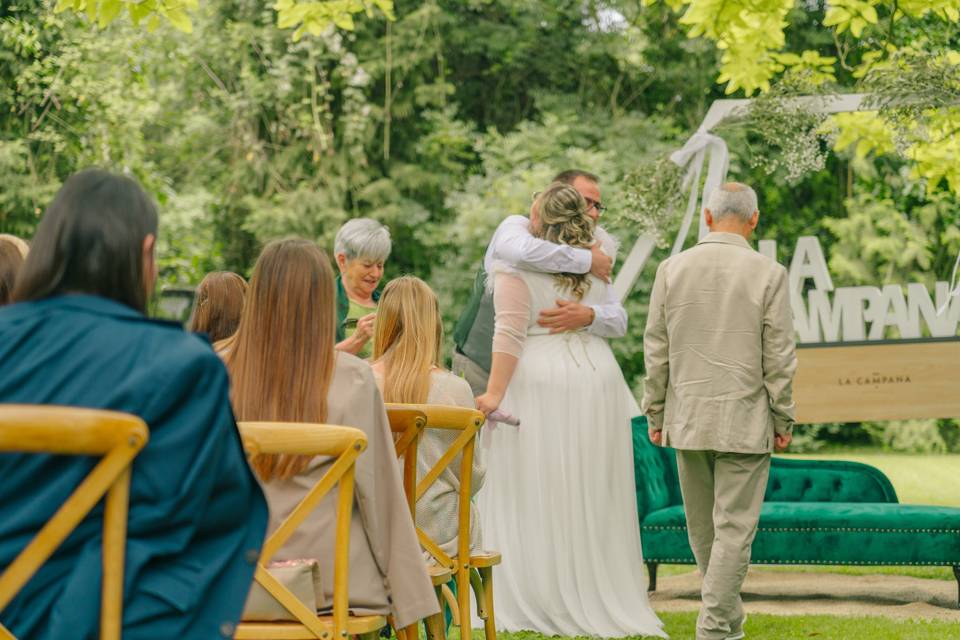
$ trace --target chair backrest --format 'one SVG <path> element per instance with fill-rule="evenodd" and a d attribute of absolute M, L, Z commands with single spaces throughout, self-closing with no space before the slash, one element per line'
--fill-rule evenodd
<path fill-rule="evenodd" d="M 354 428 L 321 424 L 270 422 L 242 422 L 238 424 L 248 455 L 282 454 L 333 457 L 332 465 L 265 542 L 253 578 L 319 639 L 327 634 L 317 617 L 316 611 L 308 607 L 265 569 L 267 564 L 334 486 L 339 484 L 336 514 L 333 611 L 334 638 L 346 638 L 349 601 L 348 587 L 349 575 L 349 540 L 354 494 L 355 464 L 357 458 L 367 447 L 367 438 L 363 432 Z"/>
<path fill-rule="evenodd" d="M 149 438 L 146 424 L 137 416 L 111 411 L 66 407 L 30 405 L 0 405 L 0 452 L 11 452 L 102 457 L 76 489 L 0 576 L 0 612 L 6 607 L 23 587 L 106 494 L 103 520 L 101 616 L 100 634 L 101 640 L 120 640 L 122 627 L 123 579 L 131 464 Z M 13 638 L 12 634 L 0 624 L 0 637 Z"/>
<path fill-rule="evenodd" d="M 388 405 L 387 413 L 391 429 L 395 438 L 395 449 L 397 457 L 403 462 L 403 485 L 411 515 L 415 520 L 418 448 L 422 432 L 427 422 L 427 415 L 420 410 L 403 405 L 398 408 L 394 405 L 392 410 Z"/>
<path fill-rule="evenodd" d="M 438 478 L 443 471 L 454 461 L 457 455 L 461 455 L 460 470 L 460 487 L 459 491 L 457 556 L 466 563 L 470 555 L 470 509 L 472 472 L 476 437 L 485 420 L 484 414 L 477 410 L 454 406 L 421 404 L 417 405 L 387 403 L 388 416 L 404 412 L 414 411 L 426 417 L 425 429 L 442 429 L 460 432 L 456 439 L 433 466 L 416 485 L 413 496 L 415 503 Z M 437 543 L 417 526 L 417 535 L 421 544 L 441 566 L 450 569 L 457 569 L 457 561 L 444 552 Z"/>

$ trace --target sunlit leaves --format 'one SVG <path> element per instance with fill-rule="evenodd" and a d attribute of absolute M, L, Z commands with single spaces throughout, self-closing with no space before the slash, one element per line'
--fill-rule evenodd
<path fill-rule="evenodd" d="M 393 0 L 328 0 L 303 2 L 296 0 L 278 0 L 274 6 L 277 12 L 278 27 L 282 29 L 295 28 L 292 38 L 296 42 L 306 34 L 318 36 L 333 28 L 351 31 L 355 29 L 354 14 L 362 13 L 373 18 L 376 9 L 389 19 L 394 20 Z"/>
<path fill-rule="evenodd" d="M 853 36 L 859 38 L 862 34 L 867 25 L 877 24 L 879 17 L 874 5 L 878 4 L 876 0 L 831 0 L 823 24 L 827 27 L 835 27 L 837 34 L 842 33 L 848 29 Z"/>
<path fill-rule="evenodd" d="M 126 10 L 134 24 L 138 25 L 146 20 L 147 29 L 154 31 L 164 19 L 177 29 L 187 33 L 192 32 L 192 23 L 188 12 L 198 7 L 198 0 L 58 0 L 55 10 L 58 13 L 69 10 L 86 16 L 88 20 L 96 23 L 102 30 L 118 18 Z"/>
<path fill-rule="evenodd" d="M 936 185 L 943 180 L 954 193 L 960 194 L 960 135 L 960 108 L 939 110 L 931 115 L 923 138 L 907 149 L 906 154 L 915 164 L 913 171 L 916 176 L 926 178 L 931 185 Z"/>
<path fill-rule="evenodd" d="M 679 22 L 689 27 L 688 34 L 691 38 L 701 36 L 714 40 L 723 52 L 718 82 L 727 84 L 726 93 L 730 94 L 742 89 L 747 96 L 759 91 L 769 90 L 769 81 L 777 70 L 777 63 L 772 54 L 782 49 L 785 44 L 784 30 L 787 26 L 786 18 L 795 0 L 753 0 L 749 2 L 725 0 L 683 0 L 687 8 Z"/>
<path fill-rule="evenodd" d="M 828 120 L 824 128 L 833 132 L 835 137 L 833 146 L 836 151 L 852 150 L 858 159 L 862 159 L 872 152 L 879 155 L 895 153 L 894 134 L 885 120 L 875 112 L 838 113 Z"/>
<path fill-rule="evenodd" d="M 822 56 L 817 52 L 808 50 L 800 54 L 790 53 L 781 53 L 772 55 L 774 59 L 780 66 L 780 70 L 801 74 L 806 80 L 814 85 L 819 85 L 836 81 L 834 66 L 837 61 L 837 57 L 827 56 Z"/>

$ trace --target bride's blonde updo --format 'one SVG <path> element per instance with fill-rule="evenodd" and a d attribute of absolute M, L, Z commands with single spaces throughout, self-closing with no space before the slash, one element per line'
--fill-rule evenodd
<path fill-rule="evenodd" d="M 570 185 L 560 182 L 554 182 L 545 191 L 540 194 L 536 202 L 539 219 L 539 228 L 534 232 L 535 236 L 551 242 L 581 248 L 590 248 L 594 243 L 594 234 L 595 222 L 587 213 L 587 203 L 579 192 Z M 589 274 L 559 273 L 554 275 L 562 290 L 569 290 L 578 300 L 583 298 L 590 286 Z"/>

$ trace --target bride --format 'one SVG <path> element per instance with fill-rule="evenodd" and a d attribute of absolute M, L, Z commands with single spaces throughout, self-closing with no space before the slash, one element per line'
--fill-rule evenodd
<path fill-rule="evenodd" d="M 522 419 L 520 428 L 500 427 L 491 431 L 486 485 L 477 497 L 485 546 L 502 553 L 503 562 L 497 571 L 494 608 L 499 629 L 507 631 L 532 630 L 551 635 L 617 637 L 644 635 L 666 637 L 659 619 L 650 607 L 647 596 L 634 487 L 631 417 L 641 414 L 606 340 L 583 331 L 553 334 L 537 325 L 539 311 L 555 307 L 558 297 L 590 305 L 606 301 L 608 284 L 588 274 L 545 274 L 496 265 L 492 272 L 496 320 L 491 371 L 486 394 L 477 397 L 478 408 L 487 414 L 499 408 Z M 582 196 L 568 184 L 554 183 L 533 203 L 530 226 L 533 235 L 560 244 L 589 248 L 594 243 L 594 225 Z"/>

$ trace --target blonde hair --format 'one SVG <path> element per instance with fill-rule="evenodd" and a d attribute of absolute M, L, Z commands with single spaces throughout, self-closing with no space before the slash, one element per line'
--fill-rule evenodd
<path fill-rule="evenodd" d="M 232 272 L 211 272 L 204 277 L 197 288 L 189 326 L 192 332 L 207 334 L 211 342 L 216 342 L 229 337 L 235 333 L 239 323 L 247 290 L 247 282 L 239 275 Z"/>
<path fill-rule="evenodd" d="M 385 373 L 383 394 L 385 402 L 412 403 L 425 403 L 429 395 L 431 370 L 435 367 L 439 367 L 442 359 L 443 329 L 437 297 L 430 287 L 421 279 L 411 276 L 403 276 L 388 283 L 384 289 L 378 304 L 373 347 L 373 361 L 383 361 Z"/>
<path fill-rule="evenodd" d="M 23 259 L 26 259 L 29 252 L 29 243 L 21 238 L 11 234 L 2 233 L 0 236 L 0 241 L 7 241 L 13 244 L 17 249 Z"/>
<path fill-rule="evenodd" d="M 534 235 L 550 242 L 588 249 L 594 242 L 595 221 L 587 214 L 587 204 L 582 195 L 573 187 L 561 182 L 553 182 L 538 198 L 536 204 L 539 220 L 539 226 Z M 553 276 L 562 289 L 570 291 L 579 301 L 590 288 L 589 274 L 558 273 Z"/>
<path fill-rule="evenodd" d="M 300 239 L 273 241 L 265 247 L 254 268 L 239 327 L 234 336 L 217 346 L 224 352 L 224 360 L 231 377 L 231 397 L 235 414 L 239 421 L 281 421 L 323 423 L 327 418 L 329 389 L 335 366 L 335 328 L 336 324 L 334 275 L 327 255 L 315 243 Z M 311 456 L 277 455 L 257 455 L 251 465 L 262 480 L 290 478 L 305 470 L 309 464 Z"/>

